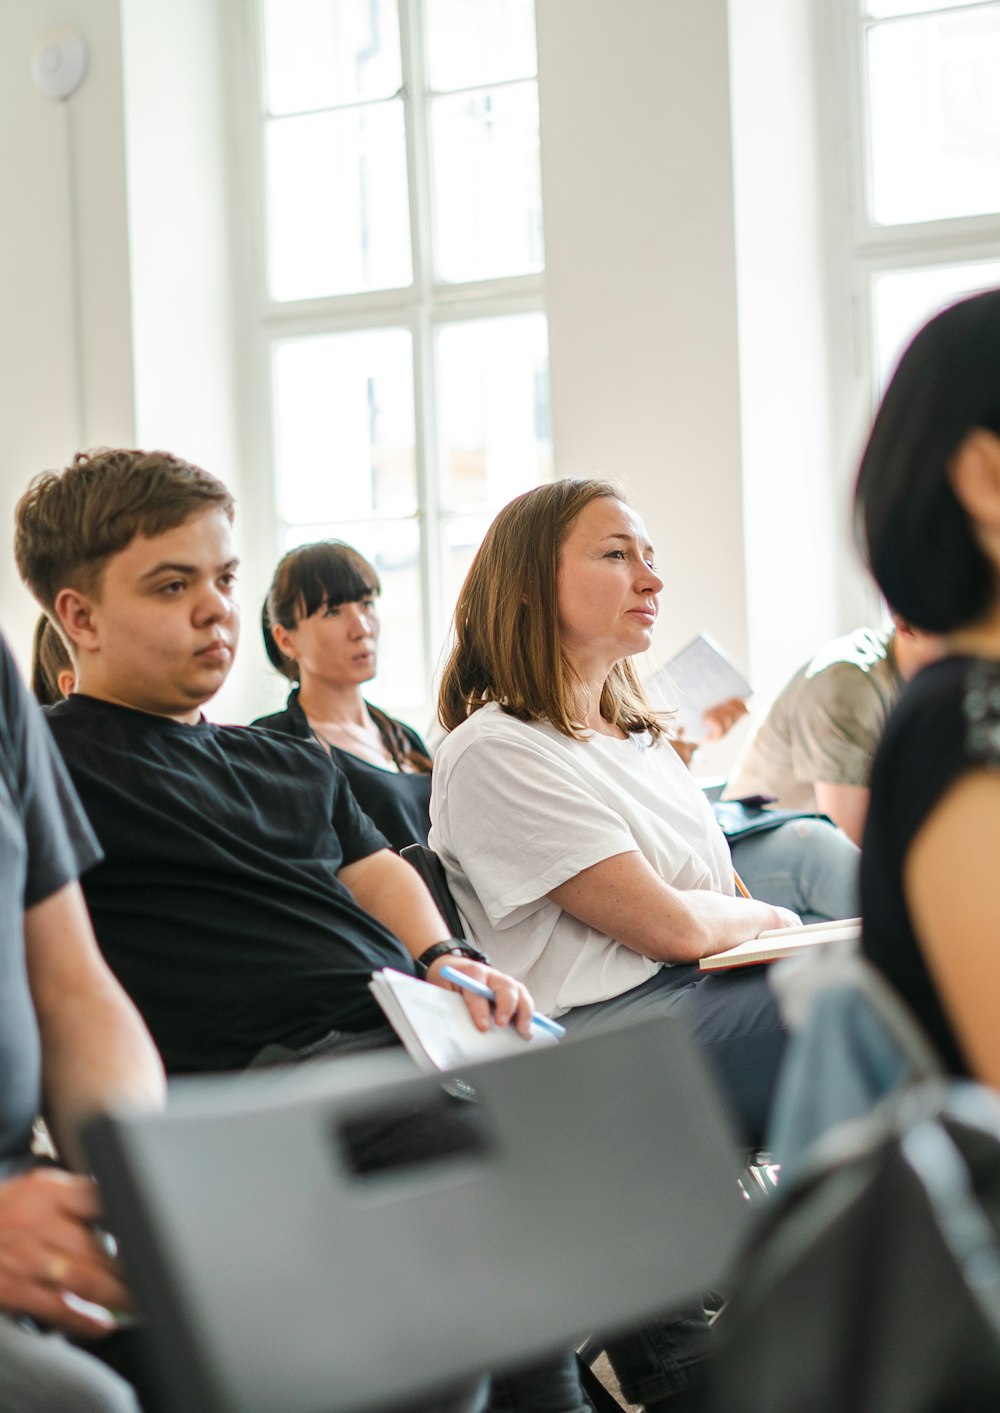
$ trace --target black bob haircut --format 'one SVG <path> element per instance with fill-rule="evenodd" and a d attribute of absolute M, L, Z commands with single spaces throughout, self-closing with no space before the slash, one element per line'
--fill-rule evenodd
<path fill-rule="evenodd" d="M 278 564 L 262 611 L 262 636 L 269 661 L 290 680 L 298 682 L 298 664 L 281 653 L 273 637 L 272 624 L 277 623 L 290 631 L 322 606 L 356 602 L 381 593 L 381 585 L 374 567 L 350 545 L 336 540 L 326 540 L 305 545 L 289 551 Z"/>
<path fill-rule="evenodd" d="M 947 632 L 978 621 L 992 605 L 997 589 L 995 567 L 977 542 L 971 520 L 953 492 L 949 474 L 953 458 L 970 433 L 981 428 L 1000 436 L 1000 289 L 958 302 L 935 317 L 918 333 L 902 357 L 881 404 L 861 463 L 855 490 L 855 533 L 864 557 L 885 598 L 902 617 L 924 631 Z"/>

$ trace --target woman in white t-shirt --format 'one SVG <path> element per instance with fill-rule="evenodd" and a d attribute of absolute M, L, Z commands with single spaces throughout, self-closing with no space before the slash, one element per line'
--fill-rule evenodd
<path fill-rule="evenodd" d="M 682 1014 L 713 1059 L 751 1141 L 759 1139 L 784 1036 L 761 968 L 714 977 L 698 971 L 698 959 L 798 918 L 782 908 L 736 896 L 730 851 L 704 796 L 669 743 L 665 721 L 645 700 L 631 658 L 649 648 L 663 587 L 643 523 L 610 482 L 565 479 L 526 493 L 500 511 L 472 564 L 456 608 L 456 641 L 442 680 L 439 711 L 449 733 L 436 758 L 431 809 L 431 845 L 442 858 L 454 895 L 478 943 L 502 966 L 529 984 L 538 1005 L 574 1029 L 610 1012 Z"/>
<path fill-rule="evenodd" d="M 698 958 L 797 918 L 786 910 L 735 896 L 730 852 L 709 805 L 670 743 L 662 720 L 645 700 L 630 658 L 650 646 L 662 586 L 643 524 L 609 482 L 564 480 L 529 492 L 508 505 L 494 521 L 469 571 L 456 611 L 456 643 L 442 679 L 439 714 L 449 734 L 437 753 L 432 787 L 430 844 L 441 856 L 457 901 L 477 941 L 501 964 L 530 985 L 538 1005 L 577 1029 L 611 1012 L 683 1015 L 714 1066 L 752 1143 L 760 1136 L 785 1035 L 760 968 L 712 977 L 697 970 Z M 668 1323 L 609 1342 L 607 1348 L 627 1400 L 656 1410 L 699 1408 L 700 1371 L 710 1343 L 701 1306 Z"/>

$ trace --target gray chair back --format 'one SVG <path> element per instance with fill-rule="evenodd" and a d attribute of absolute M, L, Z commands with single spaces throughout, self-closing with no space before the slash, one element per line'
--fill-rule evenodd
<path fill-rule="evenodd" d="M 166 1405 L 188 1413 L 351 1413 L 412 1399 L 483 1370 L 505 1368 L 571 1345 L 590 1330 L 623 1328 L 688 1299 L 719 1281 L 741 1236 L 747 1208 L 736 1190 L 741 1156 L 714 1084 L 682 1024 L 668 1018 L 637 1023 L 460 1071 L 475 1093 L 480 1142 L 445 1159 L 363 1176 L 352 1170 L 344 1141 L 345 1125 L 445 1102 L 441 1078 L 416 1074 L 403 1054 L 366 1055 L 269 1074 L 176 1083 L 166 1113 L 95 1119 L 84 1140 L 159 1360 Z"/>

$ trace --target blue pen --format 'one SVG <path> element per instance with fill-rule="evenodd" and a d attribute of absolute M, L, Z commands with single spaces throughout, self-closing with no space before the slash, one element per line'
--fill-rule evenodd
<path fill-rule="evenodd" d="M 496 1000 L 494 991 L 484 984 L 469 977 L 448 965 L 443 965 L 440 972 L 442 977 L 463 989 L 492 1002 Z M 566 1035 L 566 1029 L 550 1018 L 537 1012 L 532 1012 L 532 1023 L 560 1040 Z"/>

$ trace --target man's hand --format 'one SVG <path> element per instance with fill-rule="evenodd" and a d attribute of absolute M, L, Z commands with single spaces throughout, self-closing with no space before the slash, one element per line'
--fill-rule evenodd
<path fill-rule="evenodd" d="M 110 1310 L 129 1308 L 131 1301 L 117 1262 L 106 1253 L 91 1227 L 101 1214 L 96 1190 L 89 1178 L 42 1166 L 26 1174 L 0 1182 L 0 1310 L 27 1315 L 71 1333 L 98 1338 L 114 1328 L 114 1319 L 74 1308 L 64 1297 L 69 1294 Z"/>
<path fill-rule="evenodd" d="M 704 741 L 716 740 L 724 736 L 739 719 L 748 713 L 747 703 L 743 699 L 732 698 L 707 709 L 703 714 L 703 720 L 705 724 Z"/>
<path fill-rule="evenodd" d="M 506 974 L 482 963 L 455 955 L 444 955 L 433 962 L 427 972 L 426 980 L 435 985 L 458 992 L 465 1002 L 474 1023 L 480 1031 L 486 1031 L 494 1024 L 503 1027 L 514 1021 L 517 1030 L 527 1040 L 531 1035 L 531 1018 L 534 1007 L 531 995 L 524 986 Z M 491 988 L 496 998 L 492 1003 L 461 988 L 441 977 L 440 972 L 444 964 Z"/>

